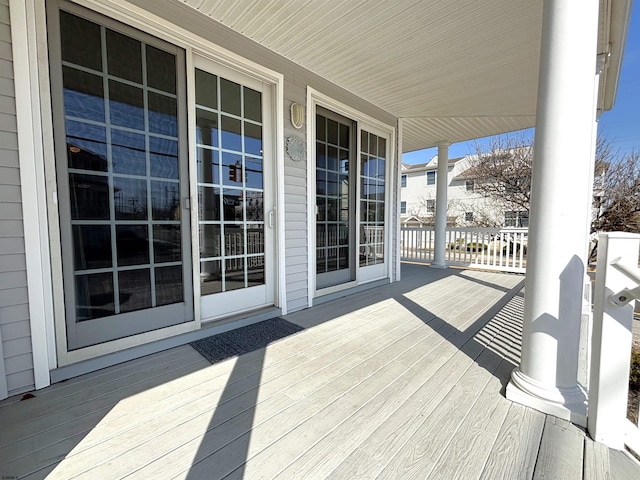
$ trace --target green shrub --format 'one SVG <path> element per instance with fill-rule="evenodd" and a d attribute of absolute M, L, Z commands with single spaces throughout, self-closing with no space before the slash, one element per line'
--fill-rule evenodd
<path fill-rule="evenodd" d="M 486 244 L 473 242 L 471 243 L 466 244 L 466 250 L 469 251 L 486 251 L 488 247 Z"/>

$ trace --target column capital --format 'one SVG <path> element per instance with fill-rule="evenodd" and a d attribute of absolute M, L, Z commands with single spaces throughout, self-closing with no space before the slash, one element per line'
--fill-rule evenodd
<path fill-rule="evenodd" d="M 439 147 L 437 148 L 442 148 L 451 146 L 451 142 L 447 141 L 438 141 L 440 142 L 436 142 L 435 146 Z"/>

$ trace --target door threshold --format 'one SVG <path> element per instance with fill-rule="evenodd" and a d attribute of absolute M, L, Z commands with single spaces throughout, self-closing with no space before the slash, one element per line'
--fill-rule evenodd
<path fill-rule="evenodd" d="M 217 334 L 280 316 L 283 311 L 279 308 L 271 306 L 250 311 L 202 324 L 200 329 L 149 343 L 64 366 L 50 371 L 51 383 L 55 383 L 138 358 L 182 345 Z"/>

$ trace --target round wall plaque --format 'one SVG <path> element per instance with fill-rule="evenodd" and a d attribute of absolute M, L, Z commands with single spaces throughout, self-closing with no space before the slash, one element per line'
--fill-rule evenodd
<path fill-rule="evenodd" d="M 297 162 L 306 160 L 306 144 L 303 140 L 295 136 L 291 136 L 286 138 L 286 149 L 287 153 L 292 160 Z"/>

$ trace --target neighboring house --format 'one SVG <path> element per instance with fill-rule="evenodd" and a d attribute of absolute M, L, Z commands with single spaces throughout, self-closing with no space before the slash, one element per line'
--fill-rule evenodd
<path fill-rule="evenodd" d="M 478 193 L 474 179 L 466 173 L 474 156 L 466 156 L 448 159 L 447 188 L 447 226 L 454 227 L 485 226 L 528 227 L 528 211 L 514 210 Z M 402 163 L 401 196 L 402 207 L 401 212 L 401 221 L 403 225 L 416 226 L 420 225 L 433 226 L 435 221 L 438 159 L 437 154 L 428 162 L 414 165 Z"/>
<path fill-rule="evenodd" d="M 538 354 L 525 334 L 519 387 L 533 378 L 537 392 L 562 388 L 561 398 L 574 398 L 570 358 L 576 351 L 584 271 L 565 265 L 584 256 L 585 203 L 595 112 L 613 107 L 629 15 L 631 1 L 564 2 L 562 7 L 542 11 L 542 2 L 357 2 L 346 0 L 321 2 L 225 0 L 0 0 L 0 398 L 43 387 L 58 381 L 250 323 L 296 311 L 333 298 L 400 279 L 401 154 L 438 145 L 440 158 L 446 158 L 449 144 L 544 124 L 554 134 L 544 138 L 546 155 L 536 167 L 549 179 L 572 175 L 571 195 L 553 181 L 541 185 L 543 196 L 531 208 L 546 212 L 535 217 L 539 237 L 554 235 L 545 255 L 532 256 L 526 268 L 536 271 L 526 295 L 545 319 L 544 328 L 559 329 L 541 337 L 562 336 L 562 358 L 555 342 Z M 444 253 L 443 229 L 437 229 L 436 253 Z M 554 195 L 566 195 L 567 201 L 550 203 Z M 603 67 L 594 74 L 597 57 Z"/>

